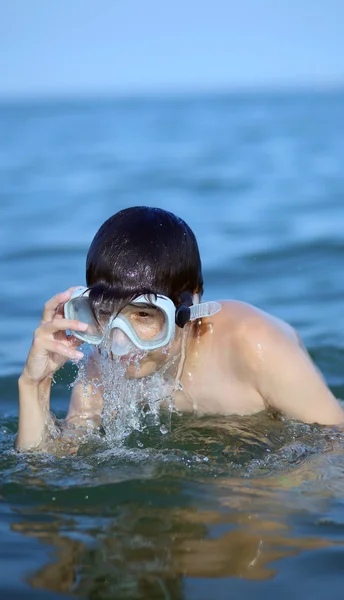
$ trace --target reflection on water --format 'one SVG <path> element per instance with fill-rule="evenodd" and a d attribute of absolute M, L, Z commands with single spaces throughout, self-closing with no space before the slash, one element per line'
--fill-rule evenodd
<path fill-rule="evenodd" d="M 182 598 L 183 577 L 201 578 L 236 577 L 251 579 L 267 579 L 275 576 L 278 571 L 278 561 L 286 557 L 296 555 L 304 551 L 326 548 L 337 543 L 320 537 L 296 537 L 284 520 L 274 516 L 259 516 L 255 513 L 224 513 L 214 510 L 176 509 L 166 508 L 144 509 L 136 504 L 123 508 L 115 518 L 85 518 L 56 516 L 55 520 L 47 524 L 34 523 L 24 521 L 14 526 L 15 531 L 38 538 L 41 542 L 54 548 L 52 559 L 47 565 L 29 577 L 29 582 L 33 587 L 56 592 L 67 592 L 86 598 L 148 598 L 163 597 Z"/>
<path fill-rule="evenodd" d="M 162 436 L 157 425 L 128 437 L 126 446 L 111 447 L 103 441 L 95 440 L 80 450 L 78 456 L 16 456 L 10 448 L 4 451 L 4 466 L 7 476 L 1 491 L 9 502 L 16 505 L 11 531 L 39 541 L 47 549 L 46 562 L 26 575 L 27 581 L 33 588 L 85 598 L 184 598 L 184 582 L 214 578 L 239 578 L 246 581 L 274 579 L 279 571 L 281 560 L 340 547 L 344 542 L 344 525 L 333 512 L 340 497 L 344 495 L 342 472 L 344 467 L 344 459 L 341 454 L 342 436 L 341 432 L 281 421 L 263 413 L 249 418 L 197 418 L 174 415 L 170 432 Z M 3 448 L 8 447 L 11 423 L 2 435 Z"/>

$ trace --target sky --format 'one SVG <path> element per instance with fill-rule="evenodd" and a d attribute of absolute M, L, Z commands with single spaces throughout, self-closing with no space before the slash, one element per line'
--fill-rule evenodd
<path fill-rule="evenodd" d="M 289 87 L 344 87 L 344 0 L 173 0 L 169 2 L 162 0 L 0 0 L 0 97 L 111 95 L 211 91 Z"/>

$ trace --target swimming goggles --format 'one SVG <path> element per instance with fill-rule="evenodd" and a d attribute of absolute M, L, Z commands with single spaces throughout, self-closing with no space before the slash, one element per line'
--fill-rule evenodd
<path fill-rule="evenodd" d="M 88 324 L 88 328 L 85 332 L 71 331 L 73 335 L 82 341 L 94 345 L 100 345 L 104 338 L 104 332 L 110 330 L 111 336 L 111 351 L 117 355 L 125 355 L 133 350 L 133 346 L 142 351 L 151 351 L 169 344 L 174 337 L 176 324 L 183 328 L 187 322 L 215 315 L 221 308 L 221 304 L 213 301 L 196 304 L 189 307 L 183 304 L 176 309 L 172 300 L 165 296 L 158 295 L 158 297 L 142 295 L 136 298 L 122 309 L 119 314 L 110 315 L 100 310 L 96 320 L 89 301 L 89 290 L 83 287 L 75 290 L 70 299 L 64 306 L 64 312 L 65 318 L 81 321 Z"/>

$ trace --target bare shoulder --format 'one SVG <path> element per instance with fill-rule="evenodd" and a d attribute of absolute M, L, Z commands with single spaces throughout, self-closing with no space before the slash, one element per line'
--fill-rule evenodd
<path fill-rule="evenodd" d="M 305 350 L 298 334 L 294 328 L 284 321 L 254 306 L 244 302 L 233 300 L 221 302 L 222 310 L 213 317 L 214 332 L 217 343 L 225 353 L 227 362 L 238 377 L 252 384 L 255 388 L 258 386 L 257 379 L 261 374 L 264 361 L 269 361 L 272 365 L 271 356 L 276 366 L 279 355 L 278 363 L 284 364 L 290 355 L 299 352 L 305 355 Z"/>
<path fill-rule="evenodd" d="M 308 355 L 297 332 L 287 323 L 252 306 L 241 302 L 230 301 L 223 303 L 223 310 L 215 316 L 219 316 L 217 328 L 219 337 L 224 335 L 231 336 L 228 345 L 231 349 L 233 360 L 235 361 L 236 373 L 250 381 L 264 400 L 265 404 L 289 417 L 306 422 L 318 423 L 326 425 L 342 425 L 344 421 L 344 412 L 340 405 L 328 388 L 323 377 Z M 225 339 L 219 338 L 224 346 Z"/>
<path fill-rule="evenodd" d="M 230 335 L 231 339 L 242 345 L 246 345 L 251 346 L 267 340 L 270 336 L 273 338 L 284 338 L 290 342 L 299 345 L 300 341 L 299 335 L 293 327 L 283 320 L 247 303 L 235 300 L 226 300 L 221 302 L 222 310 L 213 317 L 214 325 L 226 335 Z"/>

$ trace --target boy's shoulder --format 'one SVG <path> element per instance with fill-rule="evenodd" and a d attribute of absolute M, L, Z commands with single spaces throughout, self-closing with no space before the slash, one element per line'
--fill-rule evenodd
<path fill-rule="evenodd" d="M 243 347 L 256 346 L 261 343 L 268 343 L 270 339 L 285 338 L 294 343 L 300 344 L 300 339 L 294 328 L 286 322 L 276 316 L 268 313 L 263 310 L 243 301 L 235 300 L 219 300 L 222 306 L 222 310 L 211 318 L 217 335 L 224 338 L 230 339 L 231 343 Z"/>
<path fill-rule="evenodd" d="M 272 373 L 276 374 L 284 372 L 287 365 L 291 364 L 300 350 L 300 339 L 294 328 L 281 319 L 245 302 L 234 300 L 221 301 L 222 307 L 221 311 L 209 319 L 209 323 L 212 334 L 208 336 L 208 343 L 204 345 L 205 356 L 214 356 L 211 365 L 223 374 L 223 381 L 228 381 L 232 386 L 234 382 L 240 382 L 240 389 L 245 389 L 245 398 L 250 391 L 259 392 L 261 399 L 265 398 L 262 390 L 269 387 Z M 210 347 L 211 353 L 207 351 Z"/>

